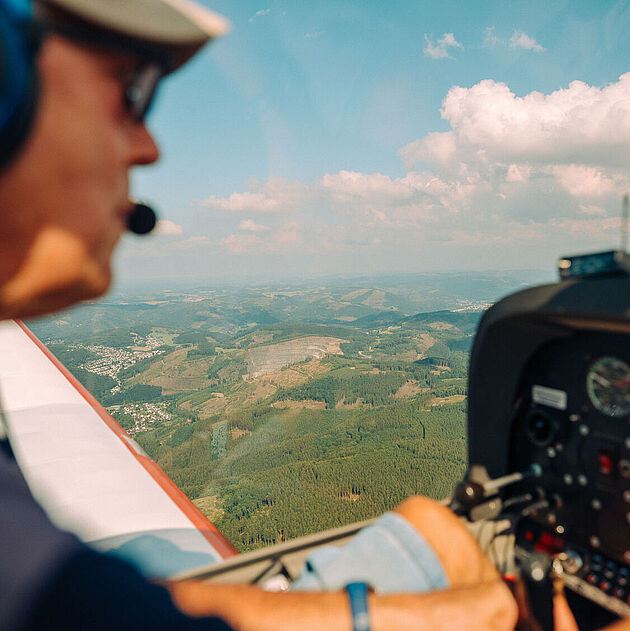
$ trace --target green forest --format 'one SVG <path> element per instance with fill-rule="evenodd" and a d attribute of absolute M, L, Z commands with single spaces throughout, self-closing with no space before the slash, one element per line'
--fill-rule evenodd
<path fill-rule="evenodd" d="M 439 498 L 447 497 L 466 468 L 466 401 L 469 352 L 481 311 L 428 311 L 406 315 L 398 309 L 365 307 L 361 301 L 373 290 L 359 289 L 329 293 L 321 289 L 306 292 L 265 290 L 245 296 L 244 303 L 227 293 L 201 299 L 170 300 L 158 308 L 142 303 L 107 306 L 96 312 L 91 325 L 84 311 L 77 316 L 77 325 L 63 338 L 49 323 L 48 345 L 165 472 L 195 502 L 239 550 L 244 551 L 377 516 L 416 492 Z M 401 291 L 382 292 L 377 292 L 402 306 Z M 331 309 L 327 312 L 317 305 L 321 302 Z M 334 321 L 343 312 L 344 322 Z"/>
<path fill-rule="evenodd" d="M 225 514 L 215 523 L 240 550 L 246 550 L 376 516 L 411 494 L 422 493 L 438 498 L 447 496 L 463 473 L 466 461 L 465 411 L 462 403 L 423 410 L 421 399 L 356 410 L 276 410 L 269 408 L 236 413 L 227 419 L 227 425 L 216 418 L 187 425 L 184 434 L 178 429 L 167 444 L 160 440 L 159 432 L 149 432 L 138 437 L 141 444 L 176 483 L 192 498 L 215 495 Z M 233 428 L 252 431 L 236 440 L 229 438 Z M 218 431 L 224 450 L 212 444 Z"/>

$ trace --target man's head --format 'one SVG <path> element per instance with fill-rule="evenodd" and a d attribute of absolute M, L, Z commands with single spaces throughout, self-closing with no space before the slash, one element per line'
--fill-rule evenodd
<path fill-rule="evenodd" d="M 221 18 L 185 0 L 43 0 L 36 5 L 35 20 L 24 27 L 27 34 L 40 33 L 42 43 L 34 64 L 39 84 L 36 113 L 26 140 L 0 173 L 0 318 L 21 317 L 46 313 L 103 293 L 111 282 L 110 258 L 132 207 L 129 201 L 129 171 L 133 166 L 154 163 L 159 152 L 142 119 L 151 92 L 160 76 L 180 66 L 211 37 L 221 34 L 227 25 Z"/>

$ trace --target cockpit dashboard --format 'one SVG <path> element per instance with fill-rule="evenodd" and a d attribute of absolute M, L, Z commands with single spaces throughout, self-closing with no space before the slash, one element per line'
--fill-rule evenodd
<path fill-rule="evenodd" d="M 487 497 L 488 506 L 500 505 L 502 513 L 517 516 L 515 532 L 517 550 L 526 555 L 545 554 L 562 573 L 565 585 L 587 602 L 622 617 L 630 614 L 630 276 L 618 273 L 567 279 L 558 283 L 519 292 L 497 303 L 482 319 L 472 353 L 469 388 L 469 463 L 485 467 L 491 479 L 531 470 L 537 473 L 502 489 L 498 497 Z"/>

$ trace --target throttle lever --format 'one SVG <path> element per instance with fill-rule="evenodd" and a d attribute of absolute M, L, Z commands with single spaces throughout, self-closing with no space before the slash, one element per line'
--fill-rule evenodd
<path fill-rule="evenodd" d="M 472 521 L 496 517 L 501 511 L 502 505 L 497 493 L 501 489 L 507 486 L 531 477 L 539 477 L 542 473 L 542 467 L 534 462 L 526 471 L 513 473 L 493 479 L 489 477 L 485 468 L 480 465 L 474 465 L 470 468 L 466 479 L 457 484 L 450 507 L 456 514 L 467 516 Z"/>

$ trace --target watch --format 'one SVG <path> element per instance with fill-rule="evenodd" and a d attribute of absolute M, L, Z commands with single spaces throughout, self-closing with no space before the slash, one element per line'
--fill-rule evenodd
<path fill-rule="evenodd" d="M 346 585 L 345 590 L 348 595 L 350 603 L 352 619 L 353 631 L 370 631 L 370 622 L 368 610 L 367 599 L 369 588 L 368 584 L 364 582 L 354 582 Z"/>

